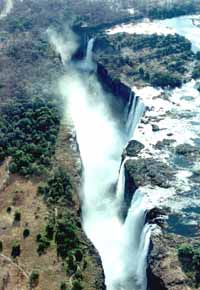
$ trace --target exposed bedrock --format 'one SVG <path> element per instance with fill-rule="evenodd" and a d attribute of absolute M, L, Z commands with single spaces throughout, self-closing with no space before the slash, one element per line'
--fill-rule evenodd
<path fill-rule="evenodd" d="M 183 237 L 171 234 L 153 234 L 151 240 L 151 246 L 149 258 L 149 264 L 147 272 L 150 290 L 187 290 L 198 289 L 191 285 L 193 284 L 190 279 L 184 272 L 179 261 L 177 247 L 184 243 L 189 242 Z"/>

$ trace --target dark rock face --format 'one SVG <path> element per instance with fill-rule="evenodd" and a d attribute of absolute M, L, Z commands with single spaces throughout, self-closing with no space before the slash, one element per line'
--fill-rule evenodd
<path fill-rule="evenodd" d="M 190 155 L 197 155 L 195 154 L 199 153 L 199 151 L 196 147 L 189 144 L 180 144 L 182 145 L 178 145 L 176 148 L 176 153 L 180 155 L 184 155 L 189 157 L 193 157 Z"/>
<path fill-rule="evenodd" d="M 163 141 L 159 141 L 156 143 L 155 148 L 161 150 L 165 148 L 166 147 L 170 147 L 175 141 L 176 140 L 168 139 L 163 139 Z"/>
<path fill-rule="evenodd" d="M 165 209 L 161 209 L 157 207 L 156 207 L 152 209 L 147 213 L 146 219 L 148 222 L 148 223 L 152 224 L 156 224 L 161 227 L 163 227 L 165 223 L 165 218 L 163 217 L 166 217 L 168 213 L 169 212 Z"/>
<path fill-rule="evenodd" d="M 145 148 L 145 146 L 143 144 L 136 140 L 131 140 L 128 144 L 125 150 L 124 150 L 123 154 L 124 158 L 126 156 L 133 157 L 137 157 L 137 156 L 140 152 L 141 150 Z"/>
<path fill-rule="evenodd" d="M 112 78 L 105 67 L 101 63 L 97 63 L 97 73 L 100 80 L 103 84 L 107 90 L 111 91 L 112 94 L 116 96 L 122 101 L 124 105 L 128 103 L 130 95 L 130 88 L 123 83 L 120 79 Z"/>
<path fill-rule="evenodd" d="M 152 158 L 144 159 L 140 159 L 128 160 L 125 165 L 125 169 L 128 173 L 128 175 L 131 179 L 137 189 L 140 186 L 150 185 L 159 186 L 165 188 L 171 187 L 170 186 L 170 182 L 174 179 L 173 172 L 172 168 L 171 168 L 166 164 L 160 161 L 158 161 Z"/>

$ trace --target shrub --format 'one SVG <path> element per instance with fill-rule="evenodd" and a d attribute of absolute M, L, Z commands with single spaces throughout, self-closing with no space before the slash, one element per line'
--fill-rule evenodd
<path fill-rule="evenodd" d="M 42 194 L 47 201 L 52 203 L 57 202 L 63 200 L 72 202 L 72 188 L 73 190 L 72 183 L 70 177 L 64 169 L 60 168 L 58 168 L 55 173 L 53 177 L 49 179 L 46 186 L 40 186 L 38 189 L 38 193 Z"/>
<path fill-rule="evenodd" d="M 67 290 L 67 287 L 65 282 L 62 282 L 60 286 L 60 290 Z"/>
<path fill-rule="evenodd" d="M 15 258 L 18 256 L 20 256 L 21 252 L 21 250 L 19 242 L 16 242 L 16 240 L 13 244 L 11 254 L 12 257 Z"/>
<path fill-rule="evenodd" d="M 0 253 L 4 252 L 3 251 L 3 241 L 0 240 Z"/>
<path fill-rule="evenodd" d="M 29 238 L 30 232 L 30 231 L 27 227 L 26 229 L 24 229 L 23 233 L 23 237 L 25 240 L 28 236 Z"/>
<path fill-rule="evenodd" d="M 74 280 L 73 282 L 73 286 L 72 290 L 82 290 L 83 288 L 83 287 L 80 281 L 78 280 Z"/>
<path fill-rule="evenodd" d="M 14 215 L 14 222 L 20 222 L 21 220 L 21 213 L 18 211 L 16 211 Z"/>
<path fill-rule="evenodd" d="M 31 272 L 29 279 L 29 284 L 31 289 L 37 287 L 37 286 L 39 282 L 39 272 L 34 270 L 34 271 Z"/>
<path fill-rule="evenodd" d="M 50 246 L 50 242 L 48 241 L 46 237 L 42 237 L 42 235 L 38 242 L 38 244 L 37 251 L 39 256 L 40 256 L 45 253 L 49 246 Z"/>
<path fill-rule="evenodd" d="M 12 210 L 12 208 L 10 207 L 7 208 L 7 213 L 10 214 Z"/>
<path fill-rule="evenodd" d="M 194 254 L 194 250 L 192 246 L 189 244 L 182 244 L 178 249 L 178 254 L 179 258 L 186 258 L 184 257 L 188 258 L 186 257 L 192 258 Z"/>
<path fill-rule="evenodd" d="M 47 224 L 45 231 L 46 229 L 46 237 L 50 240 L 52 240 L 54 235 L 54 224 L 50 222 Z"/>

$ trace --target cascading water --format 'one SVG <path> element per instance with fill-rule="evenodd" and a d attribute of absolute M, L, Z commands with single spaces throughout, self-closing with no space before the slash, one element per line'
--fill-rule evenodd
<path fill-rule="evenodd" d="M 9 14 L 13 7 L 13 1 L 11 0 L 5 0 L 4 3 L 4 5 L 2 11 L 0 11 L 0 20 L 4 18 Z"/>
<path fill-rule="evenodd" d="M 86 57 L 81 63 L 70 68 L 61 82 L 62 91 L 67 98 L 68 113 L 72 117 L 75 127 L 84 169 L 84 182 L 81 196 L 82 204 L 83 224 L 84 230 L 99 252 L 102 259 L 106 280 L 107 289 L 112 290 L 120 289 L 127 290 L 146 290 L 146 259 L 149 246 L 150 236 L 150 229 L 148 224 L 145 225 L 146 207 L 142 193 L 138 190 L 135 194 L 132 203 L 125 221 L 122 220 L 119 214 L 119 208 L 123 206 L 125 190 L 125 175 L 124 173 L 126 160 L 122 163 L 117 186 L 117 193 L 114 185 L 117 179 L 121 154 L 129 136 L 133 136 L 134 131 L 137 126 L 144 111 L 144 105 L 131 94 L 127 126 L 128 130 L 126 140 L 124 140 L 124 134 L 120 130 L 108 106 L 108 95 L 104 92 L 96 78 L 95 73 L 91 74 L 91 69 L 94 65 L 92 59 L 92 52 L 93 40 L 89 40 Z"/>
<path fill-rule="evenodd" d="M 134 96 L 133 92 L 131 95 L 131 97 L 130 110 L 128 114 L 128 117 L 126 127 L 127 133 L 129 140 L 134 138 L 134 133 L 144 113 L 145 109 L 145 107 L 143 103 L 139 97 L 138 96 Z"/>

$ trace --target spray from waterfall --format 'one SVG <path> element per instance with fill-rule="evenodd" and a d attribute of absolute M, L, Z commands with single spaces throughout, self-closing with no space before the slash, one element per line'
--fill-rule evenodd
<path fill-rule="evenodd" d="M 13 7 L 13 0 L 5 0 L 3 6 L 4 4 L 2 11 L 0 11 L 0 20 L 6 17 L 11 11 Z"/>
<path fill-rule="evenodd" d="M 72 118 L 75 127 L 84 169 L 84 182 L 81 196 L 82 202 L 83 224 L 84 230 L 99 252 L 101 257 L 105 273 L 107 289 L 112 290 L 120 289 L 127 290 L 146 290 L 146 261 L 150 238 L 150 228 L 148 224 L 145 224 L 146 212 L 145 198 L 140 191 L 136 192 L 124 223 L 119 216 L 119 207 L 124 203 L 125 183 L 125 164 L 128 159 L 125 159 L 121 166 L 116 195 L 113 186 L 117 179 L 121 154 L 129 136 L 125 139 L 112 115 L 107 102 L 108 97 L 106 92 L 102 88 L 96 77 L 94 70 L 89 69 L 93 66 L 92 53 L 94 41 L 90 39 L 85 59 L 78 64 L 71 63 L 68 67 L 65 61 L 66 73 L 59 83 L 61 93 L 66 99 L 67 107 L 66 114 Z M 130 100 L 129 107 L 127 111 L 128 116 L 127 127 L 130 135 L 133 135 L 134 131 L 137 126 L 144 111 L 144 107 L 141 103 L 139 99 L 130 94 Z M 57 51 L 64 53 L 65 49 L 60 49 L 60 45 L 64 40 L 60 41 L 60 35 L 57 43 L 55 37 L 53 41 L 54 45 L 58 44 Z M 66 56 L 62 56 L 62 60 Z"/>

